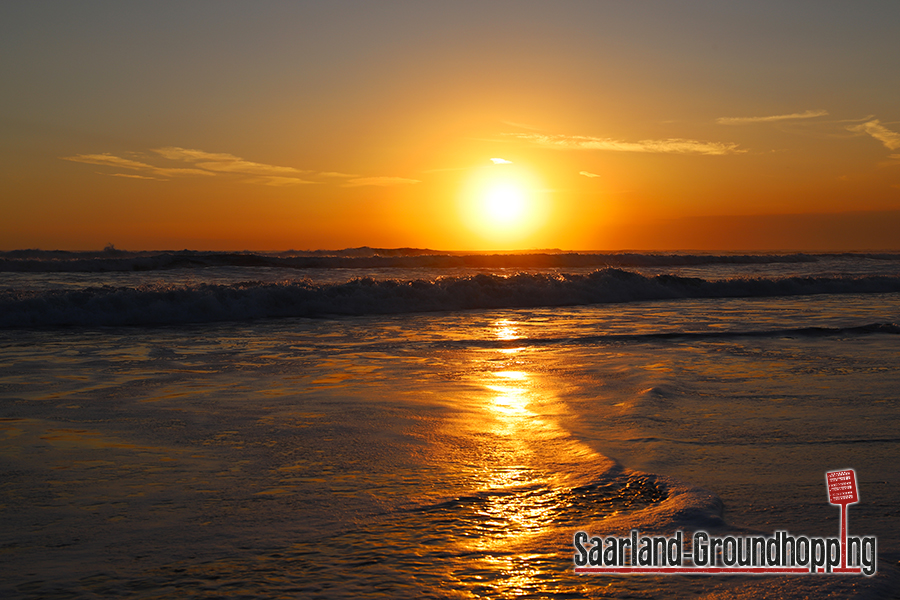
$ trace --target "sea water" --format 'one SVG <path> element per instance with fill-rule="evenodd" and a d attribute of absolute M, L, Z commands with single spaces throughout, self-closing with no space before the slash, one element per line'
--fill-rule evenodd
<path fill-rule="evenodd" d="M 441 256 L 315 257 L 204 253 L 74 256 L 8 254 L 0 278 L 0 595 L 19 598 L 343 597 L 525 598 L 824 597 L 892 598 L 898 594 L 900 443 L 900 257 L 893 255 L 620 255 L 466 258 Z M 849 507 L 849 532 L 879 538 L 876 576 L 614 576 L 573 574 L 574 532 L 605 536 L 706 531 L 712 534 L 838 536 L 841 509 L 827 503 L 825 471 L 855 468 L 861 501 Z"/>

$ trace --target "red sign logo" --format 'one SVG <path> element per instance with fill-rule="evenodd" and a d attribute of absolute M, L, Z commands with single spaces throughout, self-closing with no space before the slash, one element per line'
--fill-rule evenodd
<path fill-rule="evenodd" d="M 839 569 L 834 569 L 835 572 L 847 572 L 847 505 L 859 502 L 855 475 L 855 471 L 850 469 L 825 473 L 828 490 L 829 503 L 841 506 L 841 525 L 840 529 L 841 541 L 841 565 Z"/>
<path fill-rule="evenodd" d="M 826 477 L 829 499 L 829 503 L 837 505 L 845 505 L 859 502 L 855 475 L 855 471 L 851 469 L 836 471 L 826 473 Z"/>

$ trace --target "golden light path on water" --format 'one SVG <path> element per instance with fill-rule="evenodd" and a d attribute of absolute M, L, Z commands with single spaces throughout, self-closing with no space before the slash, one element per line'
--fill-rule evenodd
<path fill-rule="evenodd" d="M 470 371 L 474 386 L 483 392 L 471 400 L 480 414 L 464 423 L 465 435 L 481 440 L 484 446 L 478 454 L 482 459 L 475 475 L 487 501 L 480 504 L 472 518 L 481 535 L 465 538 L 465 553 L 480 557 L 472 567 L 481 572 L 494 574 L 492 583 L 503 597 L 549 592 L 561 573 L 567 570 L 566 553 L 559 550 L 567 543 L 565 529 L 558 523 L 571 494 L 571 469 L 553 469 L 560 465 L 575 466 L 609 462 L 575 439 L 553 418 L 562 408 L 536 366 L 533 348 L 512 347 L 484 350 L 477 353 Z M 489 337 L 506 342 L 524 338 L 515 321 L 501 318 L 492 324 Z M 550 548 L 546 543 L 548 535 L 560 537 Z"/>

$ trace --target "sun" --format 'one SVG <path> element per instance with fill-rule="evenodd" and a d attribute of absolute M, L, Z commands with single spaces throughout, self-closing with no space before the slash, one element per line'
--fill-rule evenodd
<path fill-rule="evenodd" d="M 484 208 L 486 217 L 499 226 L 507 226 L 517 223 L 524 216 L 526 199 L 525 194 L 518 186 L 508 183 L 501 183 L 487 189 L 484 195 Z"/>
<path fill-rule="evenodd" d="M 537 176 L 531 170 L 501 159 L 491 159 L 494 164 L 476 169 L 471 172 L 461 190 L 461 196 L 464 220 L 469 230 L 477 236 L 479 245 L 493 249 L 512 248 L 527 244 L 541 224 L 543 216 L 541 190 Z"/>

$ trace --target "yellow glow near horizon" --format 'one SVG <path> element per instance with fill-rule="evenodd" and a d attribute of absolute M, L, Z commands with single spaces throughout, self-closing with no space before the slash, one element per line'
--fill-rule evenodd
<path fill-rule="evenodd" d="M 461 198 L 465 221 L 473 232 L 483 239 L 490 246 L 497 247 L 509 244 L 517 245 L 526 244 L 541 222 L 543 210 L 540 200 L 540 189 L 537 178 L 529 171 L 508 163 L 499 163 L 494 166 L 477 169 L 463 186 Z"/>

